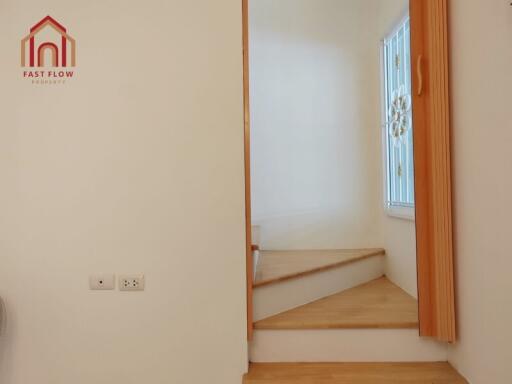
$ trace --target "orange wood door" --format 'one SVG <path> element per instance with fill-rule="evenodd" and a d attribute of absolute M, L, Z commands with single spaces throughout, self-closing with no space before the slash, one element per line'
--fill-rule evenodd
<path fill-rule="evenodd" d="M 448 0 L 410 0 L 411 32 L 411 44 L 413 71 L 413 105 L 416 219 L 420 335 L 433 337 L 442 341 L 452 342 L 456 340 L 452 222 L 450 140 L 449 65 L 448 30 Z"/>

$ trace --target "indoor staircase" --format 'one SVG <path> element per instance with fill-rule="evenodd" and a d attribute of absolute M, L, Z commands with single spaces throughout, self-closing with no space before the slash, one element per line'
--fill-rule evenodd
<path fill-rule="evenodd" d="M 245 384 L 258 383 L 326 383 L 338 384 L 377 383 L 419 383 L 424 384 L 466 383 L 447 363 L 437 363 L 447 361 L 447 346 L 418 336 L 418 312 L 416 299 L 384 277 L 384 263 L 385 253 L 384 249 L 363 249 L 356 250 L 280 251 L 260 251 L 254 286 L 254 337 L 250 347 L 250 369 L 244 380 Z"/>

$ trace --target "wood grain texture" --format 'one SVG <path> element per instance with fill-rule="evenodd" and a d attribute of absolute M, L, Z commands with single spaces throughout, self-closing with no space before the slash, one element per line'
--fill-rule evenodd
<path fill-rule="evenodd" d="M 384 277 L 368 283 L 313 302 L 268 318 L 258 321 L 254 325 L 256 329 L 335 329 L 346 328 L 350 329 L 371 328 L 391 329 L 406 328 L 418 328 L 418 313 L 416 300 Z"/>
<path fill-rule="evenodd" d="M 452 225 L 450 132 L 449 73 L 448 67 L 449 61 L 447 13 L 447 0 L 410 0 L 412 62 L 416 62 L 416 58 L 422 56 L 423 89 L 421 95 L 413 91 L 413 107 L 416 210 L 418 277 L 420 335 L 434 337 L 442 341 L 452 342 L 456 341 Z M 420 85 L 419 75 L 413 78 L 413 89 L 418 89 Z"/>
<path fill-rule="evenodd" d="M 381 256 L 385 255 L 385 250 L 381 248 L 373 249 L 343 250 L 307 250 L 285 251 L 260 251 L 260 258 L 257 269 L 254 284 L 255 288 L 272 284 L 320 272 L 339 267 L 375 256 Z"/>
<path fill-rule="evenodd" d="M 278 363 L 274 364 L 251 364 L 248 373 L 244 376 L 243 384 L 379 384 L 467 384 L 466 380 L 447 363 L 324 363 L 307 364 L 303 363 L 289 364 Z"/>
<path fill-rule="evenodd" d="M 246 275 L 247 305 L 247 336 L 249 341 L 252 340 L 253 330 L 253 262 L 252 239 L 251 192 L 250 159 L 250 112 L 249 89 L 249 37 L 248 0 L 242 0 L 242 33 L 243 39 L 242 43 L 243 49 L 243 94 L 244 116 L 244 152 L 245 186 L 245 219 L 246 241 Z"/>

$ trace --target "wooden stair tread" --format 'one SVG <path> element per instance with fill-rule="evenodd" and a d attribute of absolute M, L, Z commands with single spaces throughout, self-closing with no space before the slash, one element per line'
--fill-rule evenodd
<path fill-rule="evenodd" d="M 279 251 L 260 251 L 260 260 L 258 264 L 254 285 L 255 288 L 319 272 L 338 267 L 374 256 L 384 255 L 386 250 L 379 248 L 373 248 L 371 249 L 343 250 L 301 250 Z"/>
<path fill-rule="evenodd" d="M 273 363 L 267 364 L 251 364 L 248 373 L 244 378 L 244 384 L 322 384 L 468 384 L 466 380 L 447 363 L 330 363 L 326 364 L 314 363 L 297 363 L 291 364 Z"/>
<path fill-rule="evenodd" d="M 384 277 L 378 279 L 354 288 L 349 289 L 333 295 L 259 321 L 254 324 L 255 329 L 299 329 L 384 328 L 388 329 L 407 328 L 418 328 L 418 312 L 417 301 L 411 296 Z"/>

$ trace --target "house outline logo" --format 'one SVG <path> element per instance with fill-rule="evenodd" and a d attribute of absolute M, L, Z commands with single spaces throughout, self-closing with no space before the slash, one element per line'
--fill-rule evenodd
<path fill-rule="evenodd" d="M 45 54 L 48 49 L 51 53 L 52 67 L 76 67 L 76 41 L 67 32 L 66 28 L 52 17 L 48 15 L 32 27 L 29 34 L 21 40 L 21 67 L 45 67 Z M 37 34 L 49 27 L 56 31 L 61 36 L 59 44 L 49 41 L 44 41 L 36 43 Z M 29 45 L 29 57 L 27 63 L 27 42 Z M 68 59 L 68 47 L 71 52 Z"/>

